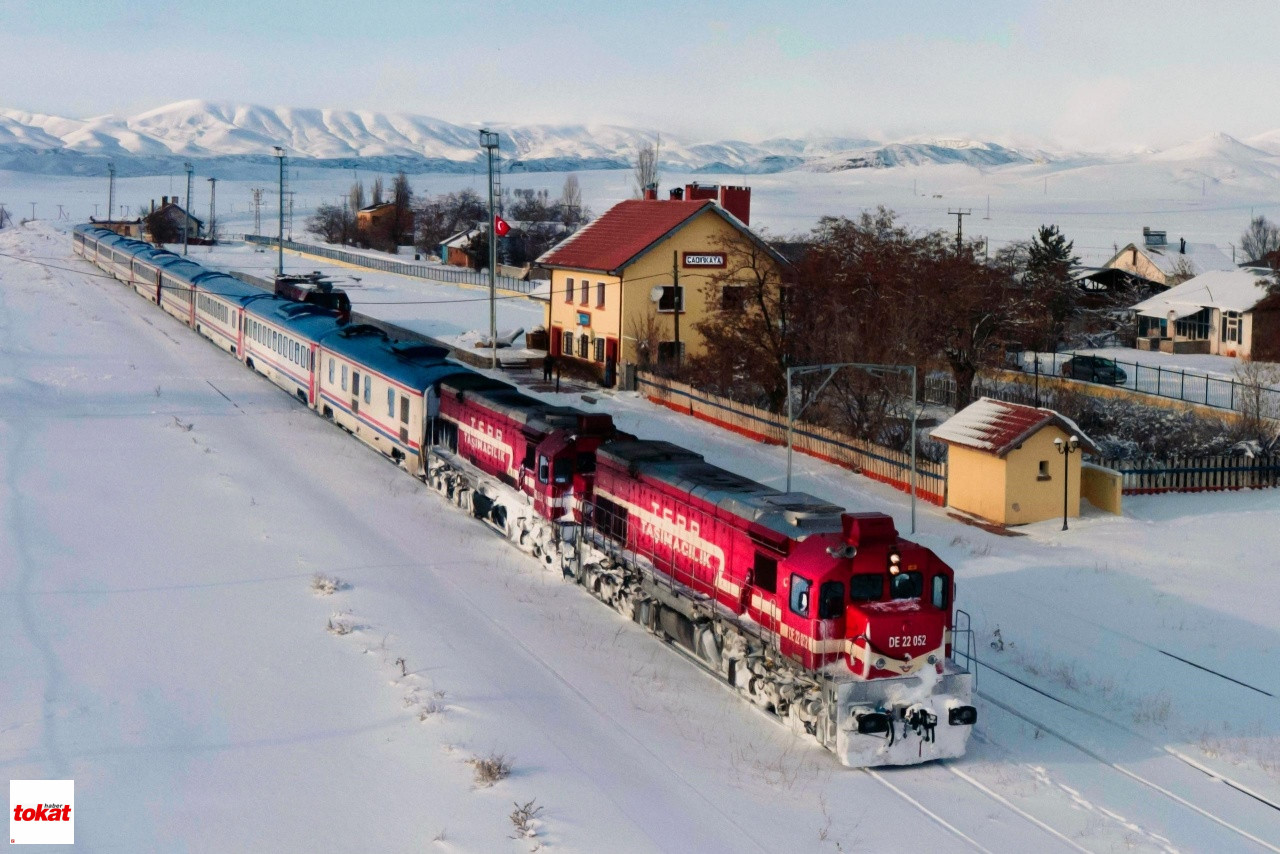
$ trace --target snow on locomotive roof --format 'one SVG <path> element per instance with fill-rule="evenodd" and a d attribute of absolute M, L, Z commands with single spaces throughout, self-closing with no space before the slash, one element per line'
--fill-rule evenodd
<path fill-rule="evenodd" d="M 814 533 L 838 533 L 842 531 L 842 508 L 815 496 L 797 492 L 783 492 L 706 462 L 701 455 L 664 441 L 636 440 L 609 442 L 597 451 L 599 457 L 612 458 L 618 464 L 647 478 L 670 485 L 732 514 L 750 520 L 790 538 L 799 539 Z"/>
<path fill-rule="evenodd" d="M 526 395 L 507 383 L 474 374 L 470 376 L 452 377 L 445 385 L 465 394 L 482 400 L 491 408 L 518 423 L 527 425 L 542 432 L 549 432 L 555 429 L 571 429 L 599 422 L 608 417 L 583 411 L 572 407 L 549 404 Z"/>
<path fill-rule="evenodd" d="M 446 348 L 413 342 L 392 341 L 380 328 L 365 324 L 355 324 L 337 327 L 336 315 L 331 311 L 306 304 L 287 302 L 295 316 L 291 322 L 298 323 L 319 322 L 302 319 L 323 317 L 335 327 L 322 334 L 321 344 L 324 348 L 370 368 L 410 388 L 422 390 L 448 376 L 459 373 L 469 373 L 469 369 L 446 359 L 448 352 Z"/>

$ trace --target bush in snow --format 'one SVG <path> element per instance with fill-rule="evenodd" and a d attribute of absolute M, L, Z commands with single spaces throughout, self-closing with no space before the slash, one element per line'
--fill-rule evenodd
<path fill-rule="evenodd" d="M 355 627 L 351 621 L 339 613 L 335 613 L 329 618 L 326 630 L 335 635 L 340 636 L 348 635 L 353 632 Z"/>
<path fill-rule="evenodd" d="M 331 595 L 339 590 L 345 589 L 346 585 L 339 578 L 326 576 L 322 574 L 318 573 L 313 576 L 311 583 L 311 590 L 319 595 Z"/>
<path fill-rule="evenodd" d="M 489 787 L 506 778 L 510 775 L 512 768 L 509 758 L 503 754 L 491 753 L 486 757 L 474 757 L 468 760 L 468 764 L 472 765 L 476 784 L 480 787 Z"/>
<path fill-rule="evenodd" d="M 509 817 L 515 830 L 511 838 L 516 839 L 536 839 L 540 825 L 538 818 L 544 807 L 535 806 L 536 798 L 521 806 L 518 802 L 512 802 L 515 808 Z"/>

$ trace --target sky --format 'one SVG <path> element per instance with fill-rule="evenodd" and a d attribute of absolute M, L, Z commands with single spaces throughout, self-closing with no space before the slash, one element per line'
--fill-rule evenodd
<path fill-rule="evenodd" d="M 541 3 L 383 0 L 376 2 L 220 0 L 217 4 L 164 0 L 0 0 L 0 107 L 84 118 L 110 113 L 126 116 L 185 99 L 281 106 L 376 110 L 423 114 L 453 122 L 614 123 L 704 140 L 734 138 L 756 141 L 779 135 L 835 135 L 897 140 L 916 136 L 979 137 L 1003 142 L 1114 150 L 1166 146 L 1219 131 L 1241 138 L 1280 128 L 1280 108 L 1257 94 L 1280 76 L 1280 54 L 1272 45 L 1280 24 L 1280 3 L 1236 1 L 1221 11 L 1193 2 L 975 2 L 722 2 L 547 0 Z"/>

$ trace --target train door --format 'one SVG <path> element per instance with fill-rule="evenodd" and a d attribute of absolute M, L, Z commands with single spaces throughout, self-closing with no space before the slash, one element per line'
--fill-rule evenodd
<path fill-rule="evenodd" d="M 318 346 L 313 343 L 307 346 L 309 377 L 309 405 L 313 408 L 317 408 L 317 404 L 319 397 L 317 385 L 318 383 L 318 368 L 320 361 L 318 353 Z"/>
<path fill-rule="evenodd" d="M 353 370 L 352 374 L 351 397 L 351 410 L 353 414 L 358 414 L 359 408 L 360 372 Z"/>
<path fill-rule="evenodd" d="M 232 314 L 236 332 L 236 352 L 242 359 L 244 355 L 244 315 L 242 310 L 237 310 L 233 309 Z"/>

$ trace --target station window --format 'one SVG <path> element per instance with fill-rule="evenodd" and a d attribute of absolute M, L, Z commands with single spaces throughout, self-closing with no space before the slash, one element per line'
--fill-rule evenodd
<path fill-rule="evenodd" d="M 569 356 L 573 356 L 573 333 L 567 331 L 563 333 L 562 354 Z"/>
<path fill-rule="evenodd" d="M 581 282 L 580 293 L 580 301 L 581 305 L 585 306 L 589 304 L 591 287 L 589 281 L 584 280 Z"/>
<path fill-rule="evenodd" d="M 1052 479 L 1049 470 L 1049 460 L 1040 460 L 1038 466 L 1038 472 L 1037 479 L 1042 481 Z"/>
<path fill-rule="evenodd" d="M 565 302 L 572 303 L 574 300 L 575 287 L 573 278 L 566 278 L 565 283 Z"/>
<path fill-rule="evenodd" d="M 598 362 L 603 362 L 605 354 L 605 342 L 603 338 L 596 338 L 594 341 L 594 360 Z"/>
<path fill-rule="evenodd" d="M 790 582 L 790 593 L 789 602 L 791 611 L 798 616 L 807 618 L 809 614 L 809 592 L 812 584 L 808 579 L 796 574 L 792 574 Z"/>
<path fill-rule="evenodd" d="M 579 341 L 578 356 L 584 359 L 589 358 L 590 346 L 590 338 L 591 337 L 584 333 L 579 336 Z"/>
<path fill-rule="evenodd" d="M 604 282 L 597 282 L 596 287 L 597 296 L 596 303 L 597 308 L 604 308 L 606 299 L 605 294 L 605 290 L 606 286 Z"/>
<path fill-rule="evenodd" d="M 658 312 L 675 312 L 677 308 L 677 298 L 679 310 L 683 312 L 685 308 L 683 301 L 683 287 L 669 286 L 662 286 L 662 293 L 658 305 Z M 677 290 L 680 292 L 677 296 Z"/>

